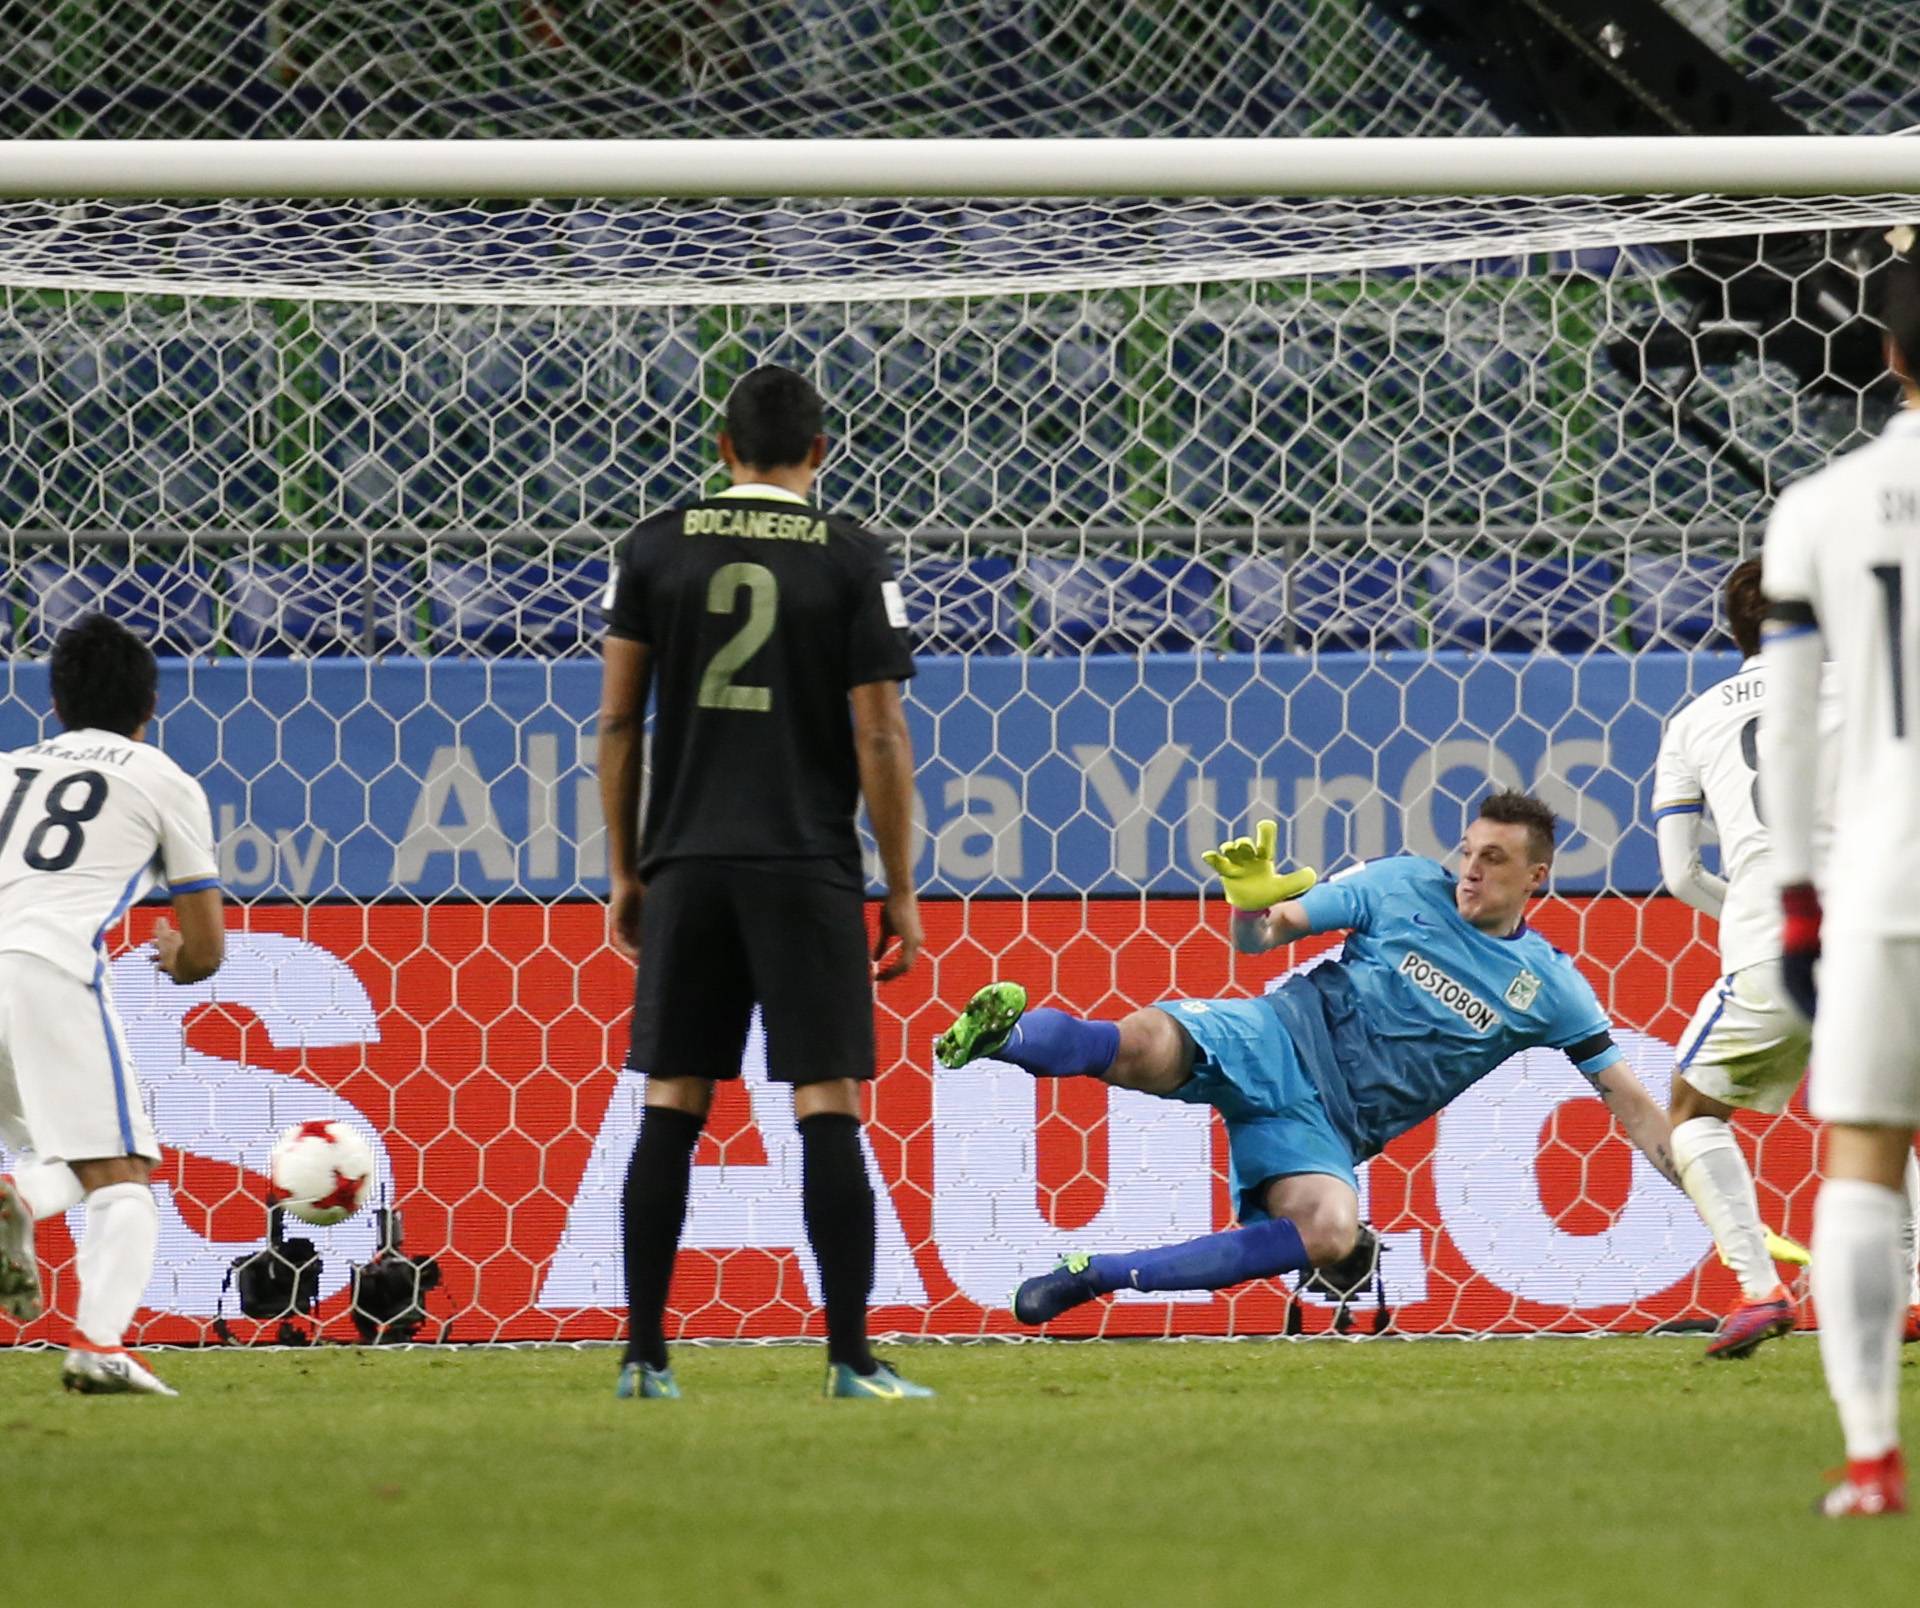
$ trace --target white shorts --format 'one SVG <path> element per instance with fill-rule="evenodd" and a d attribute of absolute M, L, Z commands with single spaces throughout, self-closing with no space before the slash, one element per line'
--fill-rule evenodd
<path fill-rule="evenodd" d="M 1676 1071 L 1683 1081 L 1708 1098 L 1739 1109 L 1774 1115 L 1784 1110 L 1808 1070 L 1811 1043 L 1808 1025 L 1786 996 L 1777 960 L 1752 965 L 1725 977 L 1701 1000 L 1677 1050 Z"/>
<path fill-rule="evenodd" d="M 0 952 L 0 1137 L 10 1149 L 31 1151 L 42 1160 L 81 1161 L 139 1155 L 158 1160 L 161 1152 L 141 1093 L 125 1035 L 104 978 L 98 991 L 32 954 Z"/>
<path fill-rule="evenodd" d="M 1845 936 L 1827 940 L 1818 972 L 1819 1005 L 1814 1034 L 1810 1108 L 1821 1121 L 1920 1128 L 1920 938 Z"/>

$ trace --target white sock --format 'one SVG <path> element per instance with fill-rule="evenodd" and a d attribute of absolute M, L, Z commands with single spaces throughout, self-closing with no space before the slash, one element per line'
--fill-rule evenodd
<path fill-rule="evenodd" d="M 1752 1174 L 1726 1120 L 1704 1115 L 1683 1122 L 1672 1128 L 1671 1148 L 1680 1181 L 1712 1233 L 1748 1300 L 1763 1299 L 1780 1283 L 1769 1255 Z"/>
<path fill-rule="evenodd" d="M 1900 1222 L 1907 1209 L 1901 1193 L 1861 1179 L 1829 1179 L 1822 1184 L 1817 1197 L 1811 1275 L 1819 1325 L 1819 1344 L 1829 1390 L 1839 1412 L 1849 1459 L 1880 1457 L 1897 1444 L 1899 1351 L 1909 1275 L 1900 1260 Z"/>
<path fill-rule="evenodd" d="M 64 1213 L 80 1203 L 86 1193 L 79 1179 L 64 1162 L 37 1162 L 20 1168 L 12 1174 L 14 1185 L 35 1222 Z"/>
<path fill-rule="evenodd" d="M 126 1182 L 101 1187 L 86 1197 L 87 1219 L 77 1258 L 80 1287 L 76 1326 L 88 1343 L 104 1348 L 119 1348 L 150 1277 L 154 1262 L 159 1226 L 158 1209 L 148 1185 Z"/>
<path fill-rule="evenodd" d="M 1906 1158 L 1904 1181 L 1907 1214 L 1903 1226 L 1903 1250 L 1910 1273 L 1909 1305 L 1920 1306 L 1920 1242 L 1920 1183 L 1920 1161 L 1911 1151 Z"/>

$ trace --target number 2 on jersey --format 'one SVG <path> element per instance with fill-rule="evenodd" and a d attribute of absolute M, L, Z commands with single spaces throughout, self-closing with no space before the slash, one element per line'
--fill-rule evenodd
<path fill-rule="evenodd" d="M 22 849 L 22 858 L 30 869 L 51 872 L 65 871 L 77 861 L 84 845 L 84 825 L 99 815 L 108 795 L 108 780 L 97 771 L 83 770 L 63 777 L 48 791 L 44 814 L 31 830 Z M 15 784 L 0 814 L 0 852 L 4 850 L 16 826 L 26 794 L 42 772 L 37 768 L 20 768 L 15 771 Z M 58 845 L 49 853 L 49 841 L 57 831 L 60 835 Z M 70 796 L 76 787 L 84 789 L 84 797 L 75 800 Z"/>
<path fill-rule="evenodd" d="M 773 699 L 770 687 L 738 684 L 733 679 L 773 635 L 778 605 L 778 588 L 775 574 L 760 564 L 737 562 L 724 565 L 713 573 L 707 589 L 707 612 L 732 616 L 740 590 L 748 592 L 748 615 L 743 624 L 715 653 L 701 676 L 696 700 L 700 707 L 768 713 Z"/>

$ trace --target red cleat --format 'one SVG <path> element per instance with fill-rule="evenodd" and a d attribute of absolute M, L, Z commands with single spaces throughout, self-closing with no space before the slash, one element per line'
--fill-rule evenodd
<path fill-rule="evenodd" d="M 1906 1512 L 1906 1478 L 1902 1453 L 1896 1448 L 1875 1459 L 1849 1460 L 1844 1476 L 1816 1506 L 1816 1512 L 1826 1517 L 1875 1517 L 1899 1515 Z"/>
<path fill-rule="evenodd" d="M 1765 1298 L 1744 1301 L 1727 1315 L 1705 1354 L 1712 1359 L 1735 1359 L 1749 1356 L 1765 1341 L 1791 1332 L 1797 1322 L 1792 1296 L 1783 1285 L 1778 1286 Z"/>
<path fill-rule="evenodd" d="M 1903 1344 L 1920 1343 L 1920 1305 L 1909 1306 L 1906 1316 L 1903 1334 Z"/>

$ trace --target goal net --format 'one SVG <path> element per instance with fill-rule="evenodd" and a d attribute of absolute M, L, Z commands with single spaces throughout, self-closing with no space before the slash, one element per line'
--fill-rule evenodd
<path fill-rule="evenodd" d="M 1681 1030 L 1715 975 L 1712 929 L 1660 892 L 1648 790 L 1662 720 L 1735 663 L 1713 600 L 1729 562 L 1756 550 L 1772 488 L 1877 430 L 1889 407 L 1864 298 L 1908 196 L 1452 197 L 1416 194 L 1261 199 L 354 200 L 22 198 L 0 202 L 0 627 L 10 652 L 0 743 L 13 748 L 47 728 L 44 654 L 63 621 L 104 606 L 148 633 L 164 658 L 159 741 L 208 786 L 236 929 L 219 977 L 185 990 L 154 979 L 139 911 L 113 941 L 117 994 L 162 1137 L 162 1257 L 140 1323 L 145 1341 L 204 1339 L 231 1262 L 264 1242 L 261 1167 L 279 1128 L 343 1117 L 376 1141 L 385 1195 L 446 1275 L 421 1338 L 590 1341 L 619 1330 L 618 1196 L 642 1090 L 621 1068 L 630 972 L 604 944 L 605 855 L 593 778 L 599 598 L 615 543 L 639 519 L 713 484 L 716 406 L 754 363 L 801 367 L 827 396 L 835 445 L 822 496 L 894 539 L 922 669 L 911 689 L 929 958 L 883 994 L 869 1136 L 881 1225 L 876 1327 L 926 1337 L 1007 1334 L 1006 1292 L 1060 1254 L 1187 1238 L 1229 1221 L 1223 1140 L 1205 1111 L 983 1067 L 934 1076 L 930 1041 L 981 982 L 1013 976 L 1042 1001 L 1109 1016 L 1168 997 L 1255 993 L 1326 947 L 1236 961 L 1199 852 L 1275 813 L 1292 858 L 1328 868 L 1403 849 L 1442 856 L 1490 783 L 1535 788 L 1571 823 L 1537 927 L 1577 958 L 1661 1097 Z M 267 5 L 238 28 L 223 10 L 153 1 L 86 22 L 49 10 L 0 69 L 0 126 L 17 135 L 1477 134 L 1500 122 L 1363 7 L 1330 0 L 774 7 Z M 1559 1055 L 1516 1059 L 1365 1168 L 1366 1214 L 1384 1238 L 1384 1304 L 1405 1333 L 1632 1330 L 1719 1311 L 1733 1292 L 1691 1207 L 1632 1154 Z M 687 1336 L 779 1338 L 818 1332 L 790 1100 L 765 1081 L 757 1032 L 702 1141 L 673 1313 Z M 1736 61 L 1795 62 L 1801 116 L 1836 133 L 1904 126 L 1915 108 L 1888 6 L 1675 6 Z M 1328 1329 L 1333 1308 L 1264 1283 L 1212 1297 L 1118 1300 L 1062 1322 L 1074 1334 L 1257 1334 Z M 1769 1221 L 1804 1240 L 1811 1226 L 1810 1131 L 1800 1113 L 1747 1129 Z M 348 1271 L 376 1248 L 366 1218 L 313 1233 L 324 1333 L 348 1338 Z M 61 1312 L 72 1307 L 72 1228 L 51 1222 L 40 1238 Z M 60 1314 L 4 1338 L 63 1336 Z"/>

